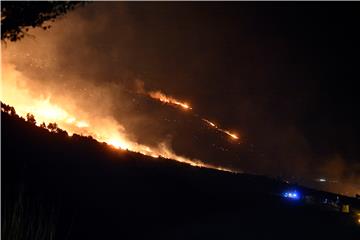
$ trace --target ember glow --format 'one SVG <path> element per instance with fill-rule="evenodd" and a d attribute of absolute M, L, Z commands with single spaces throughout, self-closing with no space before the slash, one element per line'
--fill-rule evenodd
<path fill-rule="evenodd" d="M 154 99 L 156 99 L 164 103 L 169 104 L 176 106 L 178 106 L 185 110 L 193 109 L 187 103 L 183 102 L 180 101 L 172 97 L 168 96 L 163 93 L 159 91 L 154 91 L 156 92 L 149 92 L 149 96 Z"/>
<path fill-rule="evenodd" d="M 224 133 L 225 133 L 231 137 L 231 138 L 235 139 L 239 139 L 239 138 L 235 133 L 231 133 L 231 132 L 225 130 Z"/>
<path fill-rule="evenodd" d="M 233 139 L 238 140 L 239 138 L 237 134 L 236 136 L 236 134 L 224 129 L 220 128 L 215 124 L 212 122 L 208 120 L 203 118 L 202 120 L 205 122 L 211 127 L 217 130 L 218 131 L 219 131 L 226 134 L 232 138 Z"/>
<path fill-rule="evenodd" d="M 209 121 L 210 120 L 203 119 L 203 121 L 204 121 L 210 125 L 212 127 L 217 128 L 217 127 L 214 123 Z"/>

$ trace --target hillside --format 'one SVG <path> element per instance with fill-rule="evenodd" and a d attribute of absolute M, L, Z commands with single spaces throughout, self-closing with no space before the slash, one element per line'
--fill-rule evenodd
<path fill-rule="evenodd" d="M 75 135 L 70 137 L 64 132 L 57 133 L 38 127 L 20 118 L 1 112 L 2 158 L 2 238 L 7 239 L 22 239 L 18 235 L 23 234 L 23 239 L 35 239 L 30 232 L 39 229 L 43 236 L 36 239 L 46 239 L 45 234 L 51 234 L 57 239 L 287 239 L 291 238 L 308 239 L 360 239 L 360 229 L 351 215 L 299 200 L 285 199 L 281 195 L 284 191 L 297 188 L 303 196 L 334 198 L 334 194 L 326 193 L 291 185 L 281 181 L 259 176 L 236 174 L 194 167 L 167 159 L 147 157 L 133 152 L 121 151 L 87 137 Z M 358 200 L 340 196 L 342 203 L 350 204 L 353 209 L 360 207 Z M 18 219 L 16 224 L 10 224 L 13 218 Z"/>

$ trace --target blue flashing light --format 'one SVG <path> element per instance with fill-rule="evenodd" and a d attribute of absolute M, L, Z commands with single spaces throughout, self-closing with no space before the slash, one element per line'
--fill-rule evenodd
<path fill-rule="evenodd" d="M 287 198 L 298 200 L 300 199 L 300 194 L 298 192 L 294 191 L 287 191 L 289 192 L 284 192 L 283 195 L 286 199 Z"/>

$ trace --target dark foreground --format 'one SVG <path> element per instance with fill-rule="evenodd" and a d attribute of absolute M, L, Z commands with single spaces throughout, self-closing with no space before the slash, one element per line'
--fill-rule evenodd
<path fill-rule="evenodd" d="M 9 239 L 360 239 L 360 227 L 350 213 L 345 213 L 301 200 L 284 199 L 280 195 L 283 190 L 296 187 L 264 177 L 225 173 L 211 170 L 195 168 L 165 159 L 153 159 L 134 153 L 117 151 L 104 144 L 100 144 L 91 139 L 78 136 L 68 137 L 65 133 L 56 134 L 35 126 L 19 118 L 2 113 L 2 174 L 2 239 Z M 296 186 L 303 195 L 308 194 L 314 196 L 334 196 Z M 358 200 L 342 197 L 342 202 L 351 204 L 351 210 L 359 206 Z"/>

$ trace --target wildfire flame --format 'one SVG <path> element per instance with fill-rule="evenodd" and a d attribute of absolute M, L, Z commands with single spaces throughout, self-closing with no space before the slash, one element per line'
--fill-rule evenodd
<path fill-rule="evenodd" d="M 178 106 L 185 110 L 189 110 L 193 109 L 187 104 L 188 103 L 182 102 L 172 97 L 165 94 L 160 91 L 152 91 L 147 94 L 152 98 L 160 101 L 161 102 L 175 106 Z M 236 134 L 227 130 L 223 129 L 219 127 L 214 123 L 204 118 L 202 118 L 202 120 L 212 127 L 221 132 L 227 135 L 233 139 L 238 140 L 239 138 L 240 137 Z M 140 92 L 144 93 L 143 86 L 141 87 L 142 91 Z M 197 117 L 199 116 L 197 115 L 196 115 Z"/>
<path fill-rule="evenodd" d="M 238 135 L 227 130 L 223 129 L 222 129 L 212 122 L 206 119 L 202 118 L 203 121 L 205 122 L 210 126 L 218 131 L 222 132 L 226 134 L 232 138 L 237 140 L 239 139 Z"/>
<path fill-rule="evenodd" d="M 154 91 L 156 92 L 150 92 L 148 93 L 151 98 L 156 99 L 164 103 L 170 104 L 181 107 L 182 109 L 187 110 L 191 110 L 192 108 L 187 103 L 183 102 L 180 101 L 172 97 L 168 96 L 163 93 L 159 91 Z"/>
<path fill-rule="evenodd" d="M 75 105 L 70 100 L 63 102 L 59 102 L 55 103 L 51 95 L 45 98 L 39 94 L 35 94 L 34 90 L 27 87 L 26 85 L 29 80 L 20 72 L 16 70 L 13 65 L 2 62 L 1 90 L 1 101 L 15 107 L 17 114 L 25 119 L 28 113 L 33 114 L 36 120 L 36 125 L 39 126 L 43 123 L 47 124 L 56 122 L 60 128 L 67 131 L 71 137 L 72 134 L 88 135 L 101 142 L 104 142 L 113 147 L 120 150 L 127 150 L 139 153 L 156 158 L 161 157 L 174 160 L 194 166 L 215 169 L 223 171 L 234 172 L 233 170 L 208 164 L 196 159 L 191 159 L 175 154 L 164 142 L 155 147 L 151 147 L 138 143 L 130 138 L 126 133 L 126 130 L 115 120 L 109 116 L 101 116 L 95 117 L 89 113 L 80 113 L 77 111 L 70 112 L 66 106 Z M 160 93 L 154 93 L 150 95 L 155 97 L 160 97 L 161 101 L 180 106 L 185 109 L 191 109 L 189 105 L 180 102 L 172 98 L 168 98 Z"/>
<path fill-rule="evenodd" d="M 36 118 L 38 122 L 37 124 L 40 125 L 41 122 L 47 123 L 54 122 L 63 122 L 78 128 L 86 128 L 90 127 L 89 123 L 83 120 L 79 120 L 58 106 L 50 102 L 50 98 L 45 99 L 34 100 L 34 105 L 30 106 L 18 106 L 17 110 L 22 117 L 28 113 L 30 113 L 37 117 Z"/>
<path fill-rule="evenodd" d="M 224 130 L 224 134 L 225 133 L 234 139 L 239 139 L 239 137 L 234 133 L 232 133 L 226 130 Z"/>

